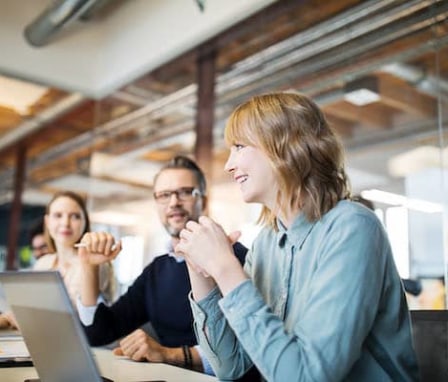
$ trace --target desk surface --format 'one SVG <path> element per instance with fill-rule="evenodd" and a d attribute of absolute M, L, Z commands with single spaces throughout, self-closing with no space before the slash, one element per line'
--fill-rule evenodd
<path fill-rule="evenodd" d="M 207 376 L 207 375 L 164 364 L 140 362 L 135 362 L 123 357 L 115 357 L 110 350 L 104 349 L 94 349 L 94 354 L 102 376 L 112 379 L 115 382 L 131 382 L 159 380 L 169 382 L 208 382 L 217 381 L 216 377 Z M 0 368 L 0 379 L 4 382 L 21 382 L 28 378 L 37 378 L 37 373 L 33 367 L 19 367 L 15 368 Z"/>

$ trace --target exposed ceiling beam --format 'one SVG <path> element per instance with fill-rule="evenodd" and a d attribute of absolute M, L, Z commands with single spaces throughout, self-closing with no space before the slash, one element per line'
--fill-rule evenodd
<path fill-rule="evenodd" d="M 370 113 L 368 110 L 368 106 L 360 107 L 356 106 L 344 101 L 339 102 L 331 105 L 327 105 L 322 108 L 327 113 L 333 116 L 355 123 L 359 123 L 364 124 L 368 126 L 379 128 L 387 128 L 391 127 L 391 122 L 390 117 L 386 114 Z"/>
<path fill-rule="evenodd" d="M 437 112 L 437 105 L 433 98 L 421 93 L 414 87 L 401 81 L 391 78 L 387 78 L 378 77 L 378 92 L 383 102 L 388 105 L 401 110 L 405 112 L 420 116 L 431 117 L 435 116 Z"/>
<path fill-rule="evenodd" d="M 2 136 L 0 140 L 0 153 L 34 133 L 47 126 L 47 124 L 68 112 L 86 100 L 80 93 L 73 93 L 64 98 L 60 101 L 45 110 L 35 117 L 24 122 L 15 128 L 10 132 Z"/>
<path fill-rule="evenodd" d="M 352 136 L 355 127 L 355 123 L 350 121 L 345 120 L 331 114 L 325 113 L 327 119 L 331 127 L 338 132 L 340 136 L 344 137 L 348 137 Z M 325 109 L 323 108 L 324 112 L 325 112 Z"/>
<path fill-rule="evenodd" d="M 7 108 L 0 106 L 0 132 L 5 129 L 6 130 L 10 128 L 12 126 L 18 125 L 22 119 L 21 115 L 17 113 L 17 112 L 10 108 Z M 1 138 L 0 141 L 1 143 Z"/>

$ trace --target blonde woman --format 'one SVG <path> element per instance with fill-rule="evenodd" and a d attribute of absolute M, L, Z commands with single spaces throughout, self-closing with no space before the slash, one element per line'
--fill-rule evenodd
<path fill-rule="evenodd" d="M 412 344 L 410 319 L 403 288 L 394 263 L 386 233 L 373 212 L 349 199 L 349 191 L 344 167 L 342 147 L 316 104 L 304 95 L 289 93 L 274 93 L 255 97 L 238 107 L 231 115 L 225 130 L 225 137 L 230 146 L 230 154 L 225 168 L 238 183 L 244 202 L 264 204 L 260 219 L 264 226 L 247 255 L 244 268 L 232 257 L 230 238 L 211 218 L 200 217 L 198 222 L 190 221 L 181 232 L 176 251 L 186 257 L 192 288 L 191 301 L 199 343 L 220 380 L 233 380 L 240 377 L 254 364 L 266 381 L 414 381 L 419 379 L 415 353 Z"/>
<path fill-rule="evenodd" d="M 42 257 L 37 260 L 34 267 L 35 270 L 57 270 L 61 273 L 70 296 L 74 303 L 81 292 L 81 266 L 77 248 L 75 248 L 75 244 L 79 243 L 82 237 L 85 233 L 90 231 L 90 223 L 84 199 L 79 195 L 71 191 L 62 191 L 55 194 L 46 207 L 44 235 L 49 249 L 49 254 Z M 107 302 L 112 302 L 115 291 L 115 281 L 112 263 L 108 262 L 98 267 L 99 277 L 99 287 L 102 297 Z"/>
<path fill-rule="evenodd" d="M 44 217 L 44 234 L 49 253 L 38 258 L 32 270 L 38 271 L 49 270 L 58 270 L 62 276 L 70 297 L 76 308 L 76 301 L 81 293 L 81 264 L 75 244 L 79 243 L 83 235 L 90 230 L 90 223 L 84 199 L 79 195 L 71 191 L 61 191 L 54 195 L 46 207 L 46 213 Z M 109 261 L 98 267 L 99 290 L 102 298 L 107 302 L 112 302 L 115 294 L 115 280 L 113 266 Z M 17 328 L 17 324 L 11 312 L 5 312 L 0 315 L 0 328 Z"/>

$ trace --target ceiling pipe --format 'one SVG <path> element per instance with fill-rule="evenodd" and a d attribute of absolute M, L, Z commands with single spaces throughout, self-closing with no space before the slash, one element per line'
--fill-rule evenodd
<path fill-rule="evenodd" d="M 389 42 L 406 34 L 413 33 L 434 23 L 435 14 L 428 14 L 420 12 L 422 1 L 416 1 L 408 2 L 390 10 L 369 18 L 369 23 L 365 23 L 362 19 L 348 29 L 339 30 L 326 35 L 321 35 L 319 39 L 293 50 L 281 56 L 271 58 L 269 62 L 264 61 L 259 62 L 261 69 L 233 76 L 233 71 L 220 76 L 217 86 L 218 94 L 226 88 L 242 88 L 246 94 L 263 92 L 267 88 L 271 88 L 285 85 L 281 81 L 286 77 L 281 71 L 288 70 L 290 74 L 296 66 L 294 76 L 301 76 L 320 70 L 324 67 L 333 65 L 339 61 L 354 57 L 378 46 Z M 363 43 L 358 46 L 347 49 L 342 49 L 337 53 L 333 52 L 327 56 L 323 55 L 332 49 L 339 47 L 353 39 L 364 37 Z M 448 3 L 444 2 L 434 10 L 440 19 L 447 17 Z M 320 55 L 320 60 L 307 69 L 303 61 Z M 294 38 L 314 33 L 314 28 L 319 28 L 320 24 L 315 27 L 298 34 Z M 259 59 L 263 59 L 262 55 L 258 53 Z M 415 15 L 409 16 L 415 11 Z M 235 94 L 229 94 L 233 98 Z M 404 21 L 399 19 L 404 17 Z"/>
<path fill-rule="evenodd" d="M 349 10 L 294 35 L 245 59 L 235 65 L 235 69 L 228 73 L 222 75 L 222 79 L 226 84 L 229 80 L 238 81 L 246 78 L 251 72 L 258 73 L 254 68 L 268 66 L 270 74 L 277 70 L 286 68 L 293 64 L 335 47 L 339 46 L 353 39 L 372 32 L 420 10 L 424 5 L 421 0 L 412 0 L 404 5 L 400 2 L 387 0 L 375 2 L 363 2 L 359 5 L 349 9 Z M 391 9 L 392 3 L 399 3 L 396 7 Z M 369 23 L 364 23 L 365 17 L 369 17 Z M 277 66 L 271 69 L 273 62 Z M 349 30 L 346 25 L 351 25 Z M 258 78 L 253 79 L 255 83 Z"/>
<path fill-rule="evenodd" d="M 406 81 L 417 87 L 419 90 L 436 98 L 441 92 L 446 95 L 448 94 L 448 81 L 444 80 L 444 79 L 427 73 L 420 68 L 402 63 L 394 63 L 383 66 L 381 69 L 382 72 L 389 73 Z"/>
<path fill-rule="evenodd" d="M 78 19 L 93 6 L 99 0 L 57 0 L 59 1 L 54 1 L 35 19 L 24 29 L 24 36 L 28 43 L 33 46 L 38 47 L 44 46 L 57 32 L 70 22 Z"/>

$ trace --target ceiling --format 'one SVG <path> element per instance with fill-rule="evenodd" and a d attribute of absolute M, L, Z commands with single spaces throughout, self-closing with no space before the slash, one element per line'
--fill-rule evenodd
<path fill-rule="evenodd" d="M 205 1 L 202 13 L 196 1 L 103 1 L 103 6 L 84 21 L 76 21 L 65 26 L 42 47 L 31 47 L 23 37 L 23 30 L 51 1 L 37 0 L 25 5 L 13 0 L 0 0 L 0 48 L 3 53 L 0 59 L 0 88 L 15 80 L 8 94 L 19 86 L 24 86 L 17 94 L 28 95 L 29 108 L 21 108 L 0 96 L 0 202 L 11 200 L 14 187 L 14 170 L 21 153 L 26 153 L 26 178 L 24 198 L 25 202 L 40 202 L 57 189 L 68 188 L 93 195 L 99 200 L 127 200 L 147 197 L 152 178 L 162 162 L 176 153 L 191 154 L 195 153 L 198 59 L 216 53 L 215 102 L 212 157 L 210 179 L 217 184 L 228 181 L 221 169 L 228 153 L 222 140 L 225 119 L 237 104 L 254 94 L 275 90 L 294 90 L 304 92 L 316 100 L 342 138 L 346 148 L 350 176 L 355 192 L 367 187 L 380 187 L 392 191 L 401 190 L 407 170 L 401 165 L 411 163 L 413 150 L 420 149 L 419 164 L 429 160 L 420 150 L 438 147 L 445 134 L 443 110 L 448 92 L 448 1 L 363 1 L 349 0 L 327 1 L 244 1 Z M 358 106 L 345 97 L 360 89 L 372 89 L 378 98 L 373 102 Z"/>

